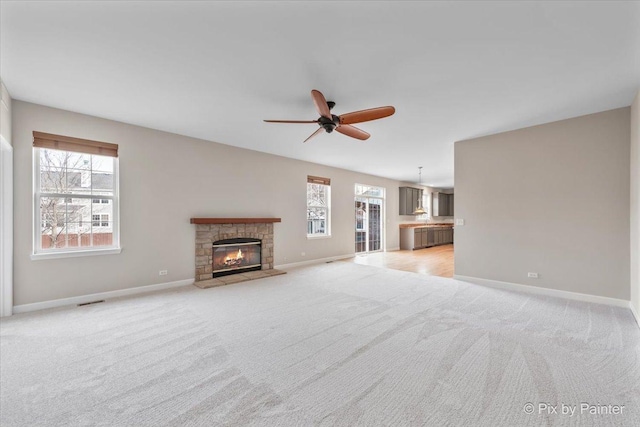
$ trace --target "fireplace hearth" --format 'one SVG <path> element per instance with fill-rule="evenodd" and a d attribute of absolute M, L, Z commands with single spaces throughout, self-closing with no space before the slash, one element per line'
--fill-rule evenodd
<path fill-rule="evenodd" d="M 213 251 L 212 255 L 212 278 L 253 271 L 261 270 L 262 266 L 261 261 L 261 240 L 250 238 L 233 238 L 213 242 L 212 247 Z"/>

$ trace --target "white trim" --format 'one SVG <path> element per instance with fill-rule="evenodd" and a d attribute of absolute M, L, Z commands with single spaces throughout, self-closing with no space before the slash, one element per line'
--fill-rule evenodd
<path fill-rule="evenodd" d="M 13 296 L 13 148 L 4 137 L 0 136 L 0 245 L 0 317 L 8 316 L 12 316 Z"/>
<path fill-rule="evenodd" d="M 633 305 L 634 304 L 630 302 L 629 305 L 631 311 L 637 323 L 639 328 L 640 328 L 640 316 Z"/>
<path fill-rule="evenodd" d="M 389 248 L 385 250 L 386 252 L 399 251 L 400 249 L 399 245 L 398 247 Z"/>
<path fill-rule="evenodd" d="M 43 252 L 30 255 L 30 259 L 35 261 L 38 260 L 51 259 L 93 256 L 103 255 L 120 254 L 123 248 L 105 248 L 103 249 L 94 249 L 61 251 Z"/>
<path fill-rule="evenodd" d="M 330 257 L 323 258 L 304 261 L 286 264 L 278 265 L 274 266 L 274 268 L 279 269 L 285 269 L 298 267 L 316 264 L 350 258 L 355 257 L 355 253 L 351 253 L 353 254 L 348 254 Z"/>
<path fill-rule="evenodd" d="M 573 292 L 520 284 L 460 275 L 453 275 L 454 279 L 479 285 L 508 290 L 520 291 L 530 293 L 586 302 L 603 304 L 625 308 L 629 308 L 630 301 L 626 300 L 594 295 Z"/>
<path fill-rule="evenodd" d="M 145 293 L 190 285 L 194 283 L 196 279 L 186 279 L 176 281 L 138 287 L 105 292 L 86 295 L 60 299 L 20 305 L 13 307 L 13 313 L 22 313 L 46 309 L 86 303 L 98 300 L 105 300 L 120 297 Z"/>

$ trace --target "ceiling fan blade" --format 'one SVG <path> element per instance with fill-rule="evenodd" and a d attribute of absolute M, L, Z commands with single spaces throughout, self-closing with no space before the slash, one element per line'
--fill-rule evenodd
<path fill-rule="evenodd" d="M 356 127 L 346 124 L 348 125 L 341 125 L 335 128 L 336 131 L 348 136 L 358 139 L 363 140 L 367 140 L 370 136 L 370 134 Z"/>
<path fill-rule="evenodd" d="M 393 115 L 395 112 L 395 108 L 392 106 L 384 106 L 386 107 L 381 107 L 358 111 L 344 114 L 340 116 L 340 124 L 345 125 L 364 122 L 379 119 Z"/>
<path fill-rule="evenodd" d="M 317 110 L 320 115 L 327 118 L 332 119 L 331 113 L 326 100 L 323 94 L 319 91 L 314 89 L 311 93 L 312 98 Z"/>
<path fill-rule="evenodd" d="M 315 120 L 309 121 L 305 121 L 285 120 L 264 120 L 264 122 L 273 123 L 300 123 L 298 124 L 319 123 Z"/>
<path fill-rule="evenodd" d="M 321 127 L 317 130 L 306 139 L 303 142 L 305 143 L 323 131 L 324 131 L 324 128 Z"/>

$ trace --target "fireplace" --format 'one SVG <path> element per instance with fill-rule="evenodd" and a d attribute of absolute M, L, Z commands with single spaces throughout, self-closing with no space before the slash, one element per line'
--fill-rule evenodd
<path fill-rule="evenodd" d="M 282 222 L 280 218 L 191 218 L 190 222 L 195 225 L 195 285 L 203 289 L 283 274 L 286 272 L 274 268 L 274 223 Z"/>
<path fill-rule="evenodd" d="M 262 266 L 261 255 L 261 251 L 262 243 L 260 239 L 248 238 L 232 238 L 213 242 L 212 249 L 212 276 L 213 278 L 252 271 L 261 270 Z"/>

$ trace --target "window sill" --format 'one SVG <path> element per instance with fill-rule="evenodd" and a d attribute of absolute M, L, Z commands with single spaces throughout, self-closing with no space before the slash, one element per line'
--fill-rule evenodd
<path fill-rule="evenodd" d="M 83 250 L 67 251 L 45 252 L 33 254 L 30 255 L 31 260 L 40 260 L 49 259 L 68 258 L 103 255 L 120 254 L 122 249 L 120 247 L 116 248 L 94 249 Z"/>
<path fill-rule="evenodd" d="M 307 235 L 307 239 L 311 240 L 320 239 L 326 239 L 331 238 L 331 235 Z"/>

